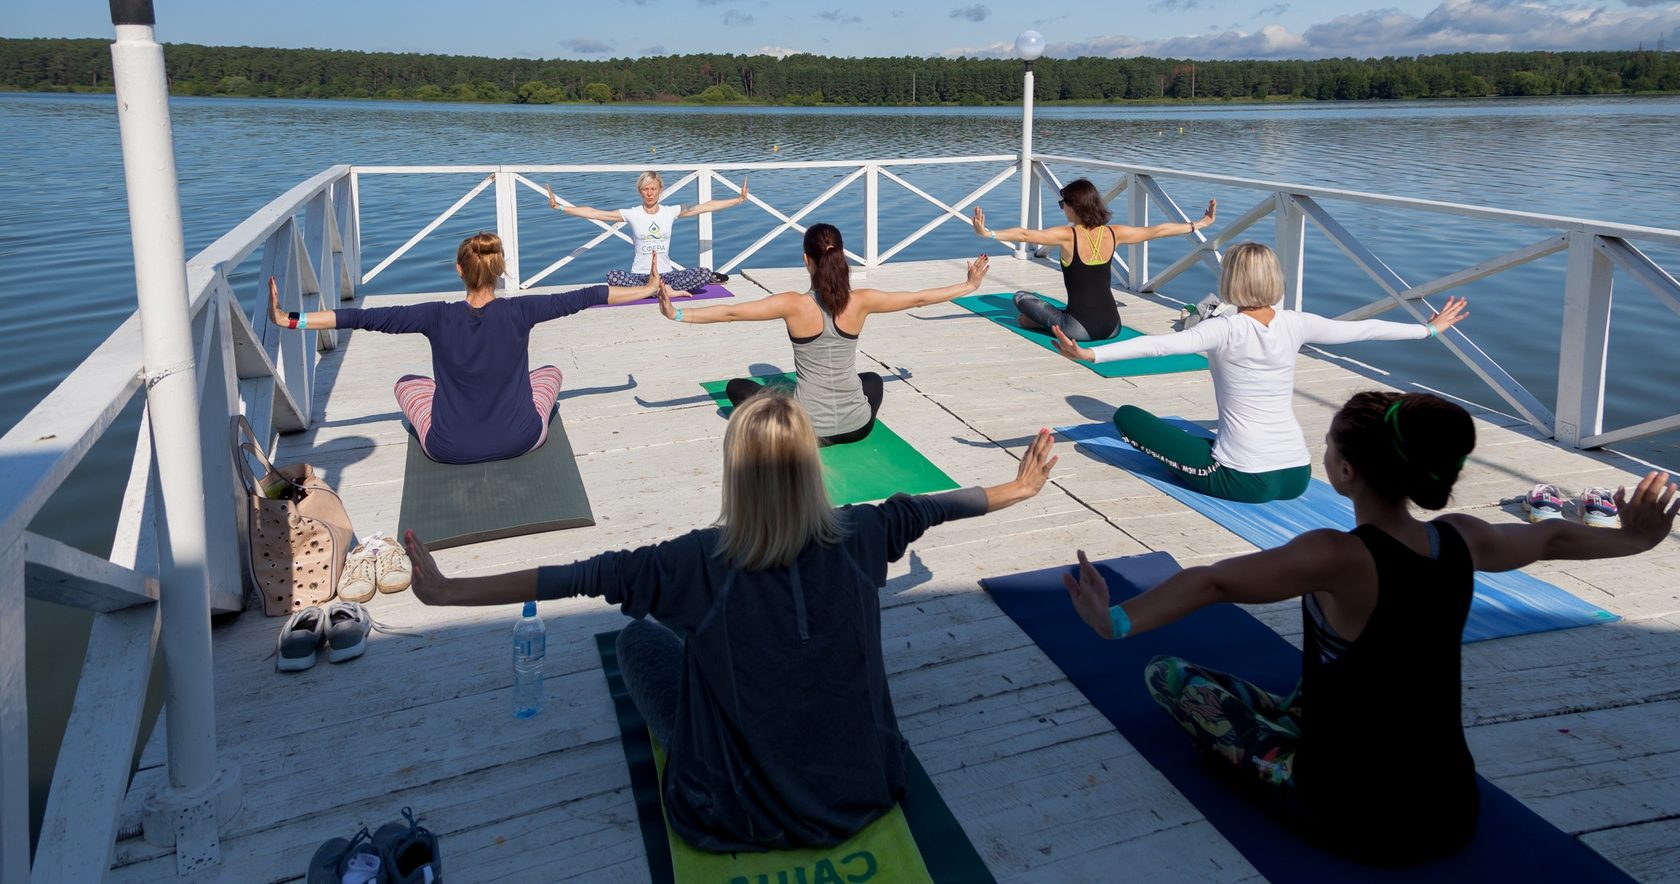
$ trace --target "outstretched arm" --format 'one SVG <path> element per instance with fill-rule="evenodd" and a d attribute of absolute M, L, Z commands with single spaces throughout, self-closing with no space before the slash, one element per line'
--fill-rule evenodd
<path fill-rule="evenodd" d="M 669 319 L 679 322 L 695 324 L 742 321 L 758 321 L 787 318 L 793 308 L 803 296 L 794 292 L 786 292 L 751 301 L 704 307 L 678 308 L 672 304 L 669 287 L 662 285 L 658 294 L 661 313 Z"/>
<path fill-rule="evenodd" d="M 571 216 L 584 218 L 597 221 L 616 223 L 624 220 L 620 210 L 601 210 L 585 206 L 571 206 L 561 204 L 553 192 L 552 187 L 548 185 L 547 190 L 550 208 Z"/>
<path fill-rule="evenodd" d="M 944 302 L 972 293 L 978 289 L 989 269 L 989 257 L 983 254 L 968 264 L 965 278 L 962 282 L 946 286 L 906 292 L 889 292 L 872 289 L 857 289 L 851 294 L 859 299 L 869 313 L 887 313 Z"/>
<path fill-rule="evenodd" d="M 657 267 L 658 261 L 658 252 L 650 253 L 650 264 L 647 282 L 640 286 L 608 286 L 608 304 L 616 304 L 631 302 L 656 296 L 663 286 Z"/>
<path fill-rule="evenodd" d="M 296 313 L 281 312 L 276 278 L 271 276 L 268 281 L 270 297 L 270 310 L 269 317 L 272 324 L 279 328 L 318 329 L 333 329 L 337 327 L 336 312 L 331 310 Z"/>
<path fill-rule="evenodd" d="M 410 530 L 405 533 L 403 542 L 412 570 L 411 586 L 416 596 L 423 604 L 437 606 L 517 604 L 537 599 L 537 569 L 531 568 L 498 574 L 469 577 L 446 577 L 419 538 Z"/>
<path fill-rule="evenodd" d="M 1225 322 L 1207 321 L 1183 331 L 1170 334 L 1144 335 L 1092 348 L 1084 347 L 1071 339 L 1056 326 L 1051 327 L 1057 352 L 1069 359 L 1100 363 L 1148 356 L 1177 355 L 1207 352 L 1222 344 L 1231 327 Z"/>
<path fill-rule="evenodd" d="M 1136 227 L 1124 225 L 1109 225 L 1117 244 L 1132 244 L 1175 235 L 1187 235 L 1211 226 L 1216 221 L 1216 200 L 1210 199 L 1203 218 L 1192 222 L 1172 222 L 1143 227 Z"/>
<path fill-rule="evenodd" d="M 739 195 L 734 198 L 716 199 L 686 207 L 679 214 L 679 219 L 717 211 L 739 205 L 745 202 L 748 198 L 747 181 L 744 177 Z"/>
<path fill-rule="evenodd" d="M 1280 601 L 1320 591 L 1336 594 L 1350 568 L 1359 566 L 1357 555 L 1363 548 L 1356 539 L 1350 546 L 1350 536 L 1327 528 L 1304 533 L 1281 547 L 1182 570 L 1150 590 L 1111 608 L 1106 582 L 1081 549 L 1078 553 L 1079 579 L 1065 573 L 1062 579 L 1082 620 L 1103 638 L 1119 638 L 1168 625 L 1206 606 L 1221 602 L 1256 604 Z"/>
<path fill-rule="evenodd" d="M 1072 227 L 1062 226 L 1041 230 L 1019 227 L 995 230 L 987 228 L 983 209 L 976 205 L 972 219 L 972 225 L 976 235 L 1001 242 L 1022 242 L 1040 245 L 1052 245 L 1071 249 L 1074 240 Z"/>
<path fill-rule="evenodd" d="M 1629 499 L 1625 488 L 1619 488 L 1615 495 L 1621 526 L 1613 531 L 1555 518 L 1535 524 L 1510 524 L 1492 525 L 1467 514 L 1454 513 L 1441 516 L 1463 535 L 1477 570 L 1498 572 L 1517 569 L 1541 560 L 1610 558 L 1636 554 L 1655 547 L 1672 531 L 1677 511 L 1680 507 L 1680 495 L 1666 473 L 1654 471 L 1645 475 Z"/>
<path fill-rule="evenodd" d="M 1412 323 L 1373 319 L 1354 321 L 1335 320 L 1304 312 L 1299 314 L 1307 343 L 1332 345 L 1361 341 L 1394 340 L 1414 340 L 1434 336 L 1446 331 L 1468 316 L 1466 299 L 1450 296 L 1444 308 L 1433 315 L 1429 323 L 1421 325 Z"/>

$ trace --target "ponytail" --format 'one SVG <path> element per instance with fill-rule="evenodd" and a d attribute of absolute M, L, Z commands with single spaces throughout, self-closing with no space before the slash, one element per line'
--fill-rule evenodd
<path fill-rule="evenodd" d="M 821 223 L 811 226 L 806 232 L 803 243 L 804 254 L 810 261 L 811 285 L 825 311 L 832 316 L 838 316 L 847 306 L 851 289 L 849 268 L 840 233 L 832 224 Z"/>
<path fill-rule="evenodd" d="M 1476 442 L 1473 420 L 1461 406 L 1428 393 L 1362 392 L 1352 397 L 1338 413 L 1332 425 L 1330 442 L 1376 494 L 1388 500 L 1409 499 L 1427 510 L 1443 509 L 1461 470 Z"/>
<path fill-rule="evenodd" d="M 469 292 L 493 287 L 505 271 L 505 257 L 500 238 L 494 233 L 480 232 L 463 240 L 458 248 L 456 262 L 459 266 L 466 288 Z"/>

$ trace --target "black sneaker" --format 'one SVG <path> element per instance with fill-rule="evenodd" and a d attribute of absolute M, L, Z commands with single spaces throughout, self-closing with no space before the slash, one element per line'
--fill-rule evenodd
<path fill-rule="evenodd" d="M 307 884 L 340 884 L 347 879 L 371 882 L 380 881 L 380 869 L 382 862 L 378 851 L 370 841 L 368 831 L 364 826 L 352 839 L 335 838 L 330 839 L 319 847 L 311 861 L 306 879 Z M 355 877 L 346 877 L 355 872 Z"/>
<path fill-rule="evenodd" d="M 712 284 L 719 284 L 726 283 L 729 278 L 728 274 L 720 273 L 714 271 L 712 275 Z"/>
<path fill-rule="evenodd" d="M 402 813 L 407 822 L 393 822 L 382 825 L 373 835 L 373 843 L 379 850 L 382 862 L 382 881 L 394 884 L 442 884 L 442 873 L 438 838 L 428 830 L 419 826 L 410 808 L 404 807 Z"/>

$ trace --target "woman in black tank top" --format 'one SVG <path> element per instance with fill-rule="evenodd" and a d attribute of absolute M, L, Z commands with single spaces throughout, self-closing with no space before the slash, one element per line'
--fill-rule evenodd
<path fill-rule="evenodd" d="M 1004 242 L 1018 242 L 1058 246 L 1067 301 L 1065 308 L 1054 305 L 1033 292 L 1019 291 L 1014 298 L 1021 326 L 1032 329 L 1060 328 L 1071 339 L 1083 342 L 1106 340 L 1118 334 L 1121 322 L 1110 287 L 1110 262 L 1117 247 L 1174 235 L 1192 235 L 1215 222 L 1216 201 L 1210 200 L 1204 217 L 1194 222 L 1175 222 L 1142 227 L 1108 224 L 1111 214 L 1100 192 L 1088 179 L 1078 179 L 1061 188 L 1058 204 L 1071 224 L 1042 230 L 1022 228 L 987 230 L 983 209 L 976 207 L 972 224 L 977 235 Z"/>
<path fill-rule="evenodd" d="M 1479 803 L 1474 764 L 1461 727 L 1459 649 L 1476 571 L 1509 571 L 1543 559 L 1588 559 L 1630 555 L 1652 548 L 1672 530 L 1680 495 L 1665 473 L 1648 473 L 1630 496 L 1618 490 L 1621 528 L 1608 531 L 1562 520 L 1494 525 L 1460 512 L 1423 522 L 1411 516 L 1407 500 L 1431 510 L 1443 508 L 1474 441 L 1474 425 L 1462 407 L 1430 394 L 1358 393 L 1337 413 L 1326 438 L 1325 470 L 1334 489 L 1352 500 L 1358 527 L 1350 532 L 1316 529 L 1276 548 L 1182 571 L 1150 590 L 1110 609 L 1105 583 L 1080 550 L 1080 579 L 1065 578 L 1080 617 L 1104 638 L 1120 638 L 1168 624 L 1216 601 L 1260 604 L 1301 596 L 1305 637 L 1301 682 L 1289 697 L 1276 696 L 1240 678 L 1173 657 L 1157 657 L 1144 671 L 1153 698 L 1207 751 L 1263 785 L 1272 805 L 1326 848 L 1360 860 L 1388 865 L 1419 862 L 1462 849 L 1474 835 Z"/>

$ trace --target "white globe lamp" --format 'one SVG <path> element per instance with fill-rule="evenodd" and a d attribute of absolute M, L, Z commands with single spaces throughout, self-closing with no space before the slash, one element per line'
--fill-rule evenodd
<path fill-rule="evenodd" d="M 1014 49 L 1017 56 L 1029 63 L 1041 57 L 1045 48 L 1045 41 L 1043 35 L 1035 30 L 1025 30 L 1017 37 L 1014 44 Z"/>

